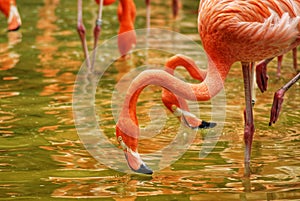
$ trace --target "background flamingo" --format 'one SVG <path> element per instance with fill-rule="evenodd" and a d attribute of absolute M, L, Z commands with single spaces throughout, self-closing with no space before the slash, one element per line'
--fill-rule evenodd
<path fill-rule="evenodd" d="M 120 116 L 116 126 L 116 132 L 117 138 L 124 151 L 129 167 L 136 172 L 150 174 L 153 172 L 144 164 L 137 151 L 139 131 L 136 113 L 136 105 L 139 94 L 145 87 L 151 84 L 160 86 L 170 91 L 183 99 L 202 101 L 208 100 L 216 95 L 222 88 L 230 68 L 234 62 L 241 61 L 244 83 L 246 108 L 244 117 L 245 119 L 244 131 L 245 151 L 245 175 L 249 176 L 250 172 L 249 167 L 252 143 L 254 131 L 251 86 L 252 79 L 251 63 L 268 58 L 272 58 L 283 54 L 299 45 L 299 24 L 300 18 L 295 14 L 300 12 L 297 8 L 300 7 L 300 1 L 286 1 L 282 0 L 278 1 L 269 0 L 245 1 L 240 0 L 234 1 L 202 0 L 199 7 L 198 28 L 202 43 L 208 58 L 208 69 L 204 80 L 199 84 L 190 84 L 182 81 L 176 78 L 166 71 L 156 70 L 150 70 L 142 72 L 131 84 L 128 90 Z M 300 78 L 299 74 L 294 78 L 274 96 L 274 103 L 272 109 L 278 115 L 282 103 L 284 92 L 294 83 Z M 270 121 L 274 122 L 273 118 L 278 116 L 272 113 Z"/>
<path fill-rule="evenodd" d="M 125 55 L 136 43 L 135 32 L 133 32 L 134 28 L 134 24 L 136 12 L 135 4 L 134 4 L 133 0 L 120 0 L 118 8 L 118 18 L 120 23 L 119 32 L 118 44 L 121 55 Z M 81 39 L 85 57 L 86 58 L 87 66 L 93 66 L 90 61 L 88 55 L 89 55 L 87 46 L 86 37 L 86 30 L 83 23 L 82 14 L 82 0 L 78 0 L 78 16 L 77 29 Z M 94 30 L 94 43 L 93 50 L 97 47 L 99 36 L 101 30 L 102 18 L 102 5 L 109 5 L 115 2 L 115 0 L 95 0 L 99 5 L 98 13 Z M 124 40 L 124 35 L 121 34 L 127 32 L 126 36 L 126 40 Z M 92 61 L 94 63 L 95 54 L 95 50 Z"/>
<path fill-rule="evenodd" d="M 0 3 L 0 9 L 3 14 L 4 14 L 7 19 L 8 27 L 8 31 L 14 31 L 19 29 L 22 23 L 21 22 L 21 18 L 18 11 L 16 1 L 14 0 L 1 0 Z"/>
<path fill-rule="evenodd" d="M 129 51 L 135 46 L 136 42 L 136 38 L 134 30 L 134 25 L 136 14 L 136 8 L 133 0 L 120 0 L 118 8 L 118 18 L 120 25 L 118 35 L 118 45 L 121 56 L 126 56 Z M 86 30 L 83 23 L 82 14 L 82 0 L 78 0 L 78 15 L 77 30 L 79 34 L 81 40 L 84 53 L 86 60 L 87 66 L 94 66 L 91 62 L 88 57 L 89 53 L 86 40 Z M 95 25 L 94 32 L 94 43 L 93 48 L 94 50 L 97 46 L 98 41 L 101 29 L 102 21 L 102 9 L 103 5 L 109 5 L 115 2 L 115 0 L 95 0 L 99 6 L 98 13 Z M 177 18 L 179 6 L 180 8 L 179 0 L 172 0 L 173 16 L 175 18 Z M 146 0 L 147 16 L 147 28 L 150 28 L 150 0 Z M 95 58 L 95 50 L 94 52 L 92 62 L 94 62 Z"/>

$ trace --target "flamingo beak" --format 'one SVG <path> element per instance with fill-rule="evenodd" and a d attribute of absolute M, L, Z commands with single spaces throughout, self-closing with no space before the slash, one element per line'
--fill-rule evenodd
<path fill-rule="evenodd" d="M 193 114 L 187 111 L 185 111 L 179 108 L 175 105 L 173 105 L 172 108 L 172 110 L 175 116 L 180 117 L 185 126 L 186 126 L 192 129 L 207 129 L 215 127 L 217 124 L 214 122 L 207 122 L 203 120 L 202 120 L 200 125 L 196 126 L 194 126 L 190 125 L 190 124 L 186 118 L 187 117 L 191 117 L 197 119 L 197 117 Z"/>
<path fill-rule="evenodd" d="M 124 152 L 127 163 L 131 170 L 132 170 L 135 172 L 145 174 L 151 174 L 154 172 L 149 168 L 147 166 L 142 160 L 138 152 L 135 152 L 124 143 L 126 142 L 123 141 L 121 136 L 118 136 L 118 140 Z"/>
<path fill-rule="evenodd" d="M 141 160 L 140 156 L 137 152 L 133 152 L 133 151 L 129 149 L 130 150 L 124 150 L 125 157 L 127 161 L 128 165 L 132 171 L 139 173 L 146 174 L 153 174 L 153 171 Z"/>
<path fill-rule="evenodd" d="M 203 120 L 202 119 L 202 123 L 197 127 L 201 129 L 206 129 L 215 127 L 217 124 L 214 122 L 207 122 Z"/>

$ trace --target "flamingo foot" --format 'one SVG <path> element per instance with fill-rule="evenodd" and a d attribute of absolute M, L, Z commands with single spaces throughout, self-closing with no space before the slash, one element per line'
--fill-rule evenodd
<path fill-rule="evenodd" d="M 270 126 L 278 120 L 279 115 L 283 101 L 285 99 L 283 99 L 285 92 L 285 90 L 283 89 L 279 89 L 274 95 L 273 104 L 272 104 L 270 120 L 269 125 Z"/>
<path fill-rule="evenodd" d="M 172 111 L 173 111 L 175 116 L 180 117 L 184 125 L 192 129 L 207 129 L 215 127 L 217 124 L 213 122 L 207 122 L 203 120 L 199 120 L 195 115 L 187 111 L 181 109 L 174 105 L 172 107 Z"/>
<path fill-rule="evenodd" d="M 267 90 L 267 86 L 268 78 L 269 78 L 267 74 L 267 65 L 269 62 L 268 60 L 264 60 L 257 64 L 256 69 L 256 76 L 257 84 L 259 88 L 262 93 Z"/>

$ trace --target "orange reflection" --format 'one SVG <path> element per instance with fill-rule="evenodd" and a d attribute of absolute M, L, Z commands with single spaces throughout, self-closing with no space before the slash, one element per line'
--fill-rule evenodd
<path fill-rule="evenodd" d="M 0 44 L 0 71 L 7 70 L 13 68 L 19 61 L 19 59 L 20 55 L 13 50 L 14 46 L 21 42 L 22 40 L 22 34 L 19 32 L 8 32 L 7 35 L 8 41 L 9 42 Z"/>
<path fill-rule="evenodd" d="M 22 34 L 19 32 L 8 32 L 7 35 L 8 42 L 2 43 L 0 45 L 0 72 L 3 71 L 7 71 L 15 67 L 19 60 L 20 55 L 15 51 L 15 46 L 22 41 Z M 10 130 L 8 130 L 12 128 L 12 123 L 16 121 L 17 119 L 16 115 L 12 112 L 10 111 L 8 112 L 4 111 L 4 104 L 2 104 L 2 109 L 3 111 L 0 112 L 0 136 L 5 136 L 3 137 L 12 136 L 14 132 Z M 8 91 L 12 89 L 11 86 L 11 81 L 18 80 L 18 76 L 2 76 L 3 83 L 2 86 L 0 94 L 0 98 L 6 98 L 15 96 L 19 96 L 20 92 L 18 91 Z M 8 124 L 11 126 L 6 126 Z"/>
<path fill-rule="evenodd" d="M 48 83 L 40 93 L 41 96 L 47 96 L 53 99 L 48 106 L 44 108 L 46 114 L 54 114 L 59 121 L 54 123 L 69 124 L 73 124 L 73 115 L 71 109 L 71 104 L 73 88 L 73 84 L 75 79 L 75 74 L 68 72 L 62 72 L 69 66 L 73 68 L 79 68 L 80 63 L 69 59 L 70 52 L 63 52 L 59 51 L 59 47 L 68 45 L 57 40 L 55 36 L 60 35 L 69 35 L 73 32 L 61 30 L 56 23 L 58 19 L 56 15 L 56 10 L 60 3 L 60 0 L 44 0 L 44 6 L 39 9 L 39 19 L 37 23 L 37 29 L 42 30 L 42 33 L 36 37 L 37 49 L 41 50 L 38 56 L 40 62 L 38 65 L 42 67 L 35 70 L 42 73 L 44 78 L 44 82 Z M 38 130 L 41 132 L 58 128 L 58 125 L 45 125 Z"/>
<path fill-rule="evenodd" d="M 55 14 L 55 10 L 59 3 L 59 0 L 45 0 L 44 2 L 44 6 L 40 8 L 39 13 L 39 19 L 37 23 L 37 29 L 43 30 L 43 34 L 38 36 L 37 36 L 36 40 L 38 48 L 41 52 L 39 56 L 38 57 L 42 66 L 47 65 L 54 59 L 53 56 L 59 47 L 56 44 L 56 40 L 53 36 L 54 32 L 59 28 L 55 25 L 55 20 L 56 22 L 57 18 Z M 45 72 L 49 72 L 48 68 Z"/>

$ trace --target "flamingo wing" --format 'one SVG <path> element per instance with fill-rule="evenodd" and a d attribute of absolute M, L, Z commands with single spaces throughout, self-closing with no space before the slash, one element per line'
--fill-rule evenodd
<path fill-rule="evenodd" d="M 300 11 L 296 5 L 300 5 L 300 1 L 267 0 L 238 1 L 220 0 L 214 0 L 210 1 L 201 1 L 198 21 L 199 25 L 199 32 L 203 42 L 208 48 L 214 46 L 222 49 L 222 51 L 230 52 L 235 61 L 256 61 L 273 57 L 288 51 L 300 43 L 299 36 L 300 36 L 299 29 Z M 212 41 L 217 41 L 217 43 L 212 44 Z M 229 47 L 232 49 L 226 49 L 223 47 Z"/>

